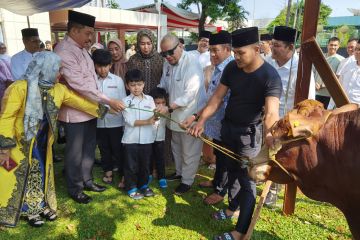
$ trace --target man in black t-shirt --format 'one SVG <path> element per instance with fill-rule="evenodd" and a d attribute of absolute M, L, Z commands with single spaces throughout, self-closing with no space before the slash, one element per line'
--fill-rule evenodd
<path fill-rule="evenodd" d="M 261 58 L 260 53 L 258 31 L 257 27 L 251 27 L 237 30 L 232 33 L 232 43 L 235 56 L 235 61 L 230 62 L 226 67 L 221 78 L 221 82 L 202 113 L 197 123 L 188 132 L 197 137 L 203 133 L 205 122 L 216 112 L 228 90 L 232 91 L 231 92 L 221 130 L 221 139 L 226 147 L 240 155 L 252 158 L 256 156 L 260 151 L 262 140 L 262 129 L 264 128 L 265 134 L 265 143 L 271 147 L 273 146 L 273 138 L 269 130 L 279 117 L 279 101 L 282 89 L 282 85 L 280 77 L 275 69 Z M 246 166 L 228 157 L 227 162 L 229 183 L 236 181 L 240 183 L 241 189 L 229 204 L 227 209 L 216 212 L 213 216 L 216 220 L 220 220 L 231 218 L 238 207 L 240 208 L 240 214 L 234 231 L 221 234 L 214 239 L 244 239 L 250 224 L 256 200 L 256 189 L 254 181 L 249 178 Z M 264 115 L 264 127 L 262 121 Z"/>

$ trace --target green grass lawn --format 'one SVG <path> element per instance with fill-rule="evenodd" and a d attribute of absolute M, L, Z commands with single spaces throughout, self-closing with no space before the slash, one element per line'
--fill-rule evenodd
<path fill-rule="evenodd" d="M 87 205 L 77 204 L 67 196 L 65 182 L 61 172 L 63 163 L 55 163 L 55 170 L 56 185 L 58 204 L 58 219 L 54 222 L 48 222 L 39 229 L 30 227 L 25 220 L 21 220 L 16 228 L 8 228 L 0 227 L 0 240 L 41 239 L 140 239 L 158 240 L 177 239 L 192 239 L 196 240 L 211 239 L 216 234 L 232 230 L 236 222 L 235 219 L 221 222 L 210 219 L 210 214 L 220 208 L 225 208 L 227 204 L 223 203 L 213 206 L 203 205 L 202 200 L 210 190 L 201 189 L 196 186 L 198 182 L 209 178 L 213 175 L 213 171 L 201 166 L 193 188 L 190 192 L 180 197 L 172 195 L 173 189 L 177 186 L 176 182 L 169 183 L 169 187 L 164 192 L 158 188 L 157 182 L 153 181 L 151 186 L 157 196 L 137 201 L 130 199 L 124 192 L 120 192 L 116 187 L 119 178 L 115 178 L 114 184 L 102 193 L 88 193 L 93 197 L 93 201 Z M 283 216 L 281 212 L 283 197 L 283 192 L 281 192 L 277 207 L 273 209 L 263 208 L 259 220 L 256 225 L 252 239 L 266 240 L 281 239 L 337 239 L 352 239 L 343 214 L 333 206 L 311 200 L 300 193 L 297 199 L 295 214 L 289 217 Z M 98 167 L 93 170 L 96 180 L 100 183 L 103 171 Z M 258 193 L 260 194 L 263 186 L 258 186 Z"/>

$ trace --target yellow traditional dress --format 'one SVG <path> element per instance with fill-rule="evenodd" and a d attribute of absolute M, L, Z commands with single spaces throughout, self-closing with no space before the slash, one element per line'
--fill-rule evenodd
<path fill-rule="evenodd" d="M 0 117 L 0 149 L 11 149 L 10 156 L 18 165 L 11 172 L 0 166 L 0 225 L 12 226 L 16 226 L 21 213 L 25 211 L 29 214 L 39 214 L 44 205 L 55 211 L 57 207 L 55 191 L 52 152 L 52 147 L 58 112 L 62 104 L 75 108 L 97 117 L 103 117 L 108 110 L 104 106 L 87 100 L 81 97 L 63 85 L 58 83 L 52 88 L 47 90 L 40 90 L 42 99 L 42 104 L 46 104 L 48 110 L 46 115 L 39 125 L 38 134 L 30 141 L 25 141 L 24 134 L 24 115 L 27 91 L 27 81 L 21 80 L 12 84 L 6 91 L 3 99 Z M 40 161 L 36 156 L 40 155 L 43 150 L 44 161 Z M 41 143 L 42 138 L 45 142 Z"/>

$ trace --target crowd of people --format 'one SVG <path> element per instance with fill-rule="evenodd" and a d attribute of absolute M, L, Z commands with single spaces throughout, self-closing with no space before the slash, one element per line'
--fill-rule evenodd
<path fill-rule="evenodd" d="M 110 39 L 105 48 L 100 44 L 91 44 L 94 32 L 95 16 L 69 10 L 67 36 L 52 50 L 50 41 L 44 47 L 49 51 L 40 51 L 40 41 L 37 29 L 29 28 L 21 30 L 25 49 L 11 57 L 6 54 L 6 46 L 0 43 L 0 96 L 1 102 L 0 127 L 0 225 L 16 226 L 20 216 L 25 216 L 31 226 L 38 227 L 57 218 L 56 211 L 57 207 L 55 187 L 52 146 L 58 135 L 57 127 L 60 123 L 65 130 L 66 140 L 64 170 L 68 194 L 76 203 L 87 204 L 93 200 L 85 191 L 103 192 L 108 187 L 95 182 L 92 175 L 96 146 L 99 147 L 104 174 L 102 180 L 103 184 L 112 184 L 116 168 L 122 179 L 115 185 L 133 199 L 137 200 L 155 195 L 149 184 L 156 177 L 160 188 L 164 190 L 168 188 L 168 181 L 179 181 L 179 185 L 173 190 L 175 195 L 185 194 L 192 188 L 201 158 L 203 147 L 202 136 L 210 138 L 213 142 L 243 156 L 254 157 L 259 153 L 262 143 L 273 146 L 273 138 L 269 130 L 273 124 L 293 108 L 299 58 L 295 45 L 299 33 L 295 29 L 283 26 L 276 26 L 273 34 L 259 35 L 257 27 L 243 28 L 230 33 L 223 30 L 217 33 L 205 31 L 199 33 L 198 49 L 186 52 L 182 41 L 170 33 L 161 38 L 160 50 L 156 49 L 156 38 L 150 30 L 144 29 L 137 32 L 137 42 L 126 51 L 120 39 Z M 256 200 L 256 183 L 248 176 L 247 167 L 215 149 L 216 167 L 213 180 L 200 183 L 201 187 L 209 187 L 214 190 L 203 200 L 205 204 L 213 205 L 221 201 L 228 195 L 229 203 L 228 208 L 218 210 L 211 215 L 215 222 L 232 218 L 235 211 L 241 210 L 234 230 L 217 235 L 214 239 L 244 239 L 250 224 Z M 347 50 L 349 57 L 344 58 L 336 53 L 340 42 L 338 38 L 330 38 L 326 58 L 332 69 L 338 76 L 351 102 L 360 104 L 360 43 L 358 39 L 349 39 Z M 322 102 L 325 107 L 335 108 L 318 73 L 312 74 L 308 97 Z M 266 200 L 267 205 L 274 206 L 280 186 L 273 184 Z M 165 163 L 168 158 L 174 160 L 176 171 L 172 174 L 165 175 Z"/>

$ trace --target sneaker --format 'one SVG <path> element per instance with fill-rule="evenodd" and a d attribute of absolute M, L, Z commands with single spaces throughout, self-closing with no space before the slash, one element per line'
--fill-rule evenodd
<path fill-rule="evenodd" d="M 142 193 L 141 193 L 137 191 L 131 193 L 130 192 L 129 197 L 135 200 L 139 200 L 145 197 L 144 196 Z"/>
<path fill-rule="evenodd" d="M 191 189 L 191 186 L 183 183 L 179 183 L 181 184 L 175 189 L 174 193 L 177 195 L 181 195 L 187 192 Z"/>
<path fill-rule="evenodd" d="M 173 174 L 166 176 L 166 179 L 169 181 L 181 180 L 181 176 L 180 175 L 176 175 L 176 173 L 173 173 Z"/>
<path fill-rule="evenodd" d="M 159 182 L 159 187 L 163 189 L 166 188 L 167 188 L 167 183 L 166 179 L 162 178 L 164 179 L 160 179 Z"/>
<path fill-rule="evenodd" d="M 154 193 L 151 188 L 147 188 L 143 190 L 141 190 L 142 194 L 146 197 L 150 197 L 154 196 Z"/>

